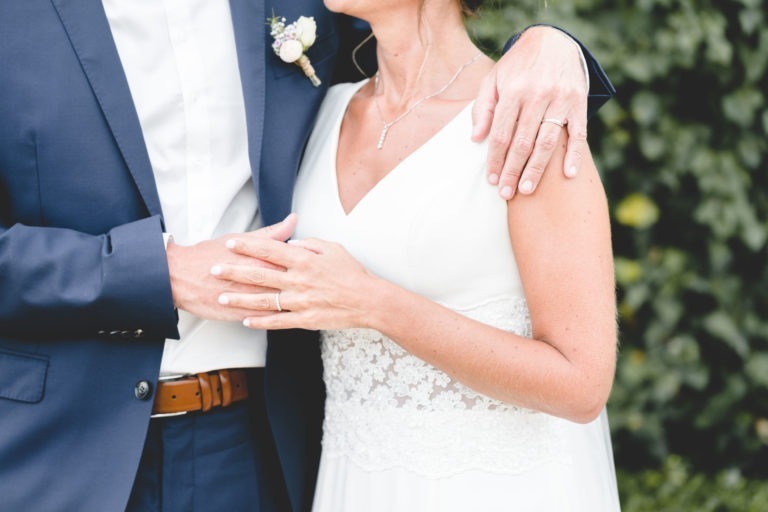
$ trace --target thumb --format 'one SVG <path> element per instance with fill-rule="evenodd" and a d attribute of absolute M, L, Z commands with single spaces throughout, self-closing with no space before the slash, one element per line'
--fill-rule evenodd
<path fill-rule="evenodd" d="M 286 218 L 279 222 L 260 229 L 253 233 L 256 235 L 265 238 L 270 238 L 274 240 L 283 241 L 287 240 L 293 233 L 296 227 L 298 217 L 295 213 L 291 213 Z"/>

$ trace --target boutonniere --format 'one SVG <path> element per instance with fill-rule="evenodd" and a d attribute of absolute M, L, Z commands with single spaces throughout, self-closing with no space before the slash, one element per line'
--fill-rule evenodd
<path fill-rule="evenodd" d="M 321 82 L 305 53 L 316 40 L 316 24 L 313 17 L 301 17 L 286 26 L 286 18 L 273 15 L 268 20 L 274 40 L 272 47 L 275 53 L 286 63 L 294 63 L 299 66 L 315 87 L 319 86 Z"/>

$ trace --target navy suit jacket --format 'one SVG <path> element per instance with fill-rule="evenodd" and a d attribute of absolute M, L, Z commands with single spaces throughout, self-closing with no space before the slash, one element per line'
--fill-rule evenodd
<path fill-rule="evenodd" d="M 100 0 L 1 0 L 0 5 L 0 510 L 120 511 L 126 505 L 142 451 L 152 405 L 152 396 L 137 398 L 136 383 L 157 381 L 164 339 L 178 336 L 162 235 L 163 219 L 153 174 L 134 105 Z M 333 77 L 352 77 L 348 48 L 361 38 L 351 19 L 329 14 L 318 0 L 230 0 L 246 111 L 250 160 L 264 223 L 273 223 L 288 214 L 298 164 L 321 99 Z M 312 333 L 295 331 L 270 334 L 265 390 L 268 413 L 293 510 L 309 509 L 319 456 L 324 391 L 317 339 Z M 324 86 L 315 89 L 296 66 L 283 63 L 273 54 L 265 20 L 273 11 L 292 20 L 301 15 L 316 17 L 319 37 L 308 53 Z M 613 89 L 589 54 L 594 94 L 610 97 Z"/>

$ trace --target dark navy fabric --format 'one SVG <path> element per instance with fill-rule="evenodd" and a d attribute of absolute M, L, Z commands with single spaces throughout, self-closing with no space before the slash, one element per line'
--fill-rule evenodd
<path fill-rule="evenodd" d="M 145 443 L 164 339 L 179 336 L 162 237 L 163 217 L 140 125 L 105 14 L 100 0 L 1 0 L 0 9 L 0 510 L 120 512 L 126 508 Z M 352 29 L 351 19 L 327 13 L 320 0 L 230 0 L 245 104 L 251 166 L 265 223 L 276 222 L 289 212 L 296 170 L 319 105 L 333 76 L 355 77 L 348 49 L 365 35 Z M 313 333 L 291 331 L 270 335 L 264 392 L 267 413 L 292 509 L 298 511 L 310 508 L 320 448 L 323 390 L 317 338 Z M 281 62 L 272 51 L 265 21 L 274 12 L 287 17 L 315 16 L 319 36 L 309 55 L 324 86 L 314 89 L 297 66 Z"/>
<path fill-rule="evenodd" d="M 205 413 L 192 413 L 182 416 L 152 419 L 138 471 L 127 508 L 127 512 L 212 511 L 245 512 L 279 512 L 290 510 L 263 405 L 263 385 L 256 385 L 253 390 L 251 403 L 241 402 L 226 408 L 217 408 Z M 263 371 L 254 371 L 256 377 L 263 377 Z"/>
<path fill-rule="evenodd" d="M 260 483 L 256 450 L 245 404 L 236 404 L 226 409 L 217 409 L 204 414 L 196 413 L 172 418 L 151 420 L 142 458 L 127 509 L 133 512 L 191 511 L 199 510 L 261 511 L 259 487 L 267 487 Z"/>

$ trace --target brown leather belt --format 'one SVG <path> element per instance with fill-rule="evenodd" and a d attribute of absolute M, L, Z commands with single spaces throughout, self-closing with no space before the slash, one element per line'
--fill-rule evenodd
<path fill-rule="evenodd" d="M 244 400 L 248 397 L 246 370 L 241 369 L 221 370 L 183 377 L 173 380 L 159 381 L 152 411 L 152 415 L 174 415 L 197 411 L 207 412 L 214 407 L 227 407 L 232 403 Z"/>

